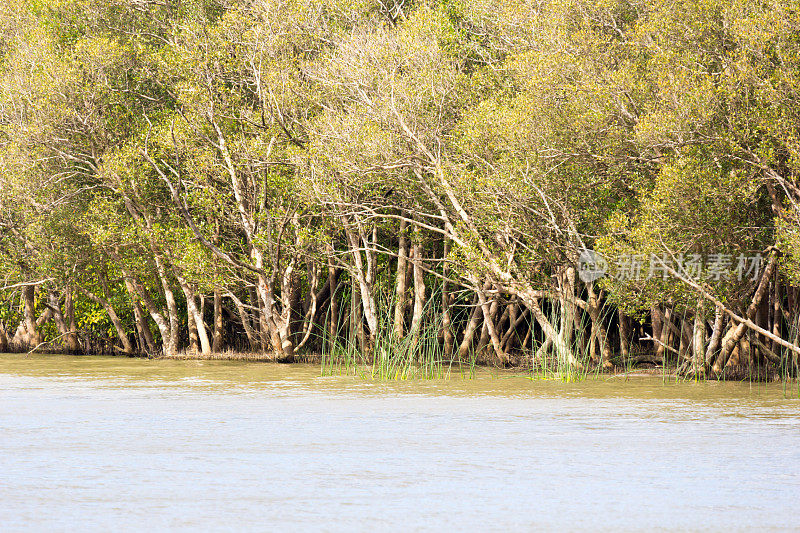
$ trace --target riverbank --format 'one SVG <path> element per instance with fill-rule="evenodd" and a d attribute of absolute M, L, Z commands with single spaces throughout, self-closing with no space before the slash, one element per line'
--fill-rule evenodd
<path fill-rule="evenodd" d="M 262 363 L 328 365 L 335 369 L 355 371 L 357 367 L 368 368 L 375 363 L 363 362 L 359 364 L 337 360 L 331 361 L 330 356 L 319 354 L 309 354 L 297 355 L 291 360 L 268 353 L 225 351 L 220 353 L 204 354 L 197 352 L 183 352 L 173 355 L 161 355 L 149 358 L 168 360 L 227 361 L 238 361 Z M 638 358 L 644 362 L 632 363 L 626 366 L 617 365 L 607 368 L 599 366 L 587 367 L 570 371 L 570 380 L 594 376 L 615 377 L 664 377 L 675 380 L 693 380 L 679 374 L 677 366 L 668 364 L 665 366 L 654 363 L 654 356 Z M 557 377 L 565 373 L 554 364 L 547 368 L 533 367 L 528 358 L 520 359 L 515 365 L 503 367 L 477 362 L 441 360 L 438 365 L 449 369 L 448 373 L 458 373 L 465 368 L 481 369 L 508 375 L 527 375 Z M 772 382 L 781 381 L 781 376 L 771 368 L 740 366 L 727 367 L 725 374 L 710 381 L 741 381 Z"/>
<path fill-rule="evenodd" d="M 77 354 L 54 351 L 45 353 L 6 352 L 22 355 L 38 355 L 90 356 L 173 361 L 222 361 L 256 363 L 268 363 L 288 365 L 318 365 L 323 367 L 323 373 L 334 374 L 358 374 L 387 379 L 410 379 L 414 377 L 437 378 L 447 377 L 451 374 L 462 374 L 482 370 L 507 376 L 522 375 L 535 378 L 562 379 L 572 381 L 596 377 L 624 378 L 657 377 L 694 382 L 695 378 L 680 375 L 676 366 L 668 361 L 666 366 L 657 363 L 655 356 L 641 355 L 625 365 L 618 364 L 608 368 L 592 365 L 566 371 L 552 363 L 546 368 L 541 366 L 533 367 L 529 358 L 520 357 L 511 366 L 501 367 L 482 361 L 463 361 L 439 360 L 434 364 L 439 371 L 432 371 L 423 376 L 407 370 L 424 366 L 410 361 L 401 362 L 407 372 L 391 375 L 375 371 L 376 362 L 367 362 L 357 357 L 348 361 L 341 357 L 331 361 L 330 355 L 316 354 L 302 354 L 294 356 L 291 360 L 270 352 L 251 352 L 227 350 L 204 355 L 199 352 L 183 351 L 173 355 L 163 355 L 115 353 Z M 715 377 L 709 377 L 707 381 L 780 382 L 797 382 L 795 378 L 785 379 L 772 368 L 740 366 L 727 367 L 725 374 Z"/>

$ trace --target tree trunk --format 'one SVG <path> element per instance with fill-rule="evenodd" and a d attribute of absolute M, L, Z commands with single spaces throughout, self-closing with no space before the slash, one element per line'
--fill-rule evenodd
<path fill-rule="evenodd" d="M 5 328 L 5 324 L 0 320 L 0 353 L 4 353 L 8 351 L 9 343 L 7 333 Z"/>
<path fill-rule="evenodd" d="M 501 345 L 503 348 L 503 352 L 507 354 L 513 349 L 517 337 L 516 333 L 518 326 L 522 323 L 530 311 L 527 308 L 521 313 L 516 312 L 512 313 L 512 320 L 510 325 L 505 334 L 501 340 Z M 518 304 L 514 304 L 515 308 L 517 308 Z"/>
<path fill-rule="evenodd" d="M 295 269 L 289 278 L 288 287 L 289 293 L 287 298 L 289 307 L 289 318 L 287 322 L 287 335 L 292 339 L 296 351 L 298 344 L 302 342 L 303 332 L 305 331 L 304 324 L 304 319 L 301 278 Z M 310 290 L 315 293 L 310 296 L 315 298 L 316 284 Z M 310 274 L 308 278 L 309 283 L 312 283 L 312 278 Z"/>
<path fill-rule="evenodd" d="M 627 359 L 630 355 L 630 326 L 629 319 L 623 312 L 618 310 L 618 329 L 620 341 L 620 354 L 623 360 Z"/>
<path fill-rule="evenodd" d="M 253 328 L 250 315 L 242 301 L 232 293 L 228 293 L 228 295 L 233 301 L 237 309 L 244 330 L 250 346 L 251 351 L 257 351 L 263 348 L 262 347 L 259 337 Z"/>
<path fill-rule="evenodd" d="M 298 298 L 296 304 L 293 300 L 295 287 L 297 257 L 293 256 L 284 270 L 281 280 L 281 308 L 279 312 L 274 301 L 270 307 L 272 310 L 272 323 L 277 331 L 280 343 L 280 349 L 284 360 L 291 361 L 294 359 L 295 351 L 295 345 L 292 328 L 293 316 L 296 305 L 301 305 Z"/>
<path fill-rule="evenodd" d="M 372 267 L 372 261 L 370 258 L 370 250 L 366 252 L 367 262 L 366 266 L 361 251 L 361 243 L 366 243 L 368 240 L 361 230 L 357 235 L 349 224 L 345 224 L 345 231 L 350 245 L 351 253 L 354 263 L 354 280 L 358 285 L 358 291 L 363 312 L 363 316 L 366 320 L 369 331 L 369 345 L 373 346 L 378 332 L 378 322 L 375 302 L 371 284 L 373 280 L 371 276 L 373 272 Z M 359 303 L 356 299 L 355 303 Z"/>
<path fill-rule="evenodd" d="M 565 337 L 559 334 L 544 314 L 537 298 L 524 298 L 523 301 L 530 310 L 537 323 L 541 328 L 546 340 L 545 343 L 550 342 L 555 348 L 558 359 L 573 367 L 580 367 L 579 363 L 575 357 L 572 351 L 565 341 Z"/>
<path fill-rule="evenodd" d="M 408 224 L 406 220 L 401 220 L 400 225 L 398 249 L 398 256 L 396 276 L 396 283 L 394 309 L 394 333 L 397 338 L 403 338 L 405 331 L 405 318 L 407 306 L 407 277 L 409 248 L 407 232 L 408 232 Z"/>
<path fill-rule="evenodd" d="M 543 342 L 536 351 L 533 355 L 533 362 L 544 362 L 546 355 L 553 345 L 553 341 L 550 337 L 546 337 Z"/>
<path fill-rule="evenodd" d="M 773 335 L 777 337 L 781 337 L 781 324 L 782 320 L 781 305 L 782 300 L 781 295 L 781 281 L 778 273 L 775 273 L 774 288 L 772 296 L 771 315 L 771 327 Z M 770 342 L 771 350 L 775 353 L 778 349 L 777 344 L 773 341 Z"/>
<path fill-rule="evenodd" d="M 337 271 L 331 258 L 328 261 L 328 281 L 330 294 L 329 299 L 328 334 L 329 346 L 331 350 L 337 345 L 339 329 L 339 304 L 336 293 L 338 286 L 338 278 Z"/>
<path fill-rule="evenodd" d="M 481 305 L 481 297 L 482 291 L 478 291 L 479 303 L 482 307 L 483 315 L 484 319 L 481 328 L 481 335 L 477 344 L 475 352 L 481 356 L 491 340 L 489 326 L 487 322 L 491 321 L 493 327 L 495 326 L 496 322 L 495 318 L 499 308 L 499 299 L 495 297 L 491 299 L 490 306 L 488 310 Z M 490 283 L 483 292 L 485 297 L 485 290 L 491 287 Z"/>
<path fill-rule="evenodd" d="M 68 328 L 63 315 L 59 298 L 52 290 L 48 294 L 48 301 L 49 307 L 53 313 L 53 318 L 61 338 L 64 339 L 68 332 Z"/>
<path fill-rule="evenodd" d="M 611 358 L 612 356 L 611 343 L 609 342 L 608 333 L 602 321 L 601 313 L 602 305 L 600 301 L 602 297 L 602 290 L 599 298 L 594 290 L 594 283 L 592 282 L 587 284 L 588 296 L 587 307 L 592 325 L 592 336 L 599 346 L 600 362 L 604 368 L 612 368 Z M 594 356 L 594 347 L 592 350 Z"/>
<path fill-rule="evenodd" d="M 743 366 L 752 367 L 752 360 L 753 356 L 752 351 L 752 347 L 747 335 L 744 335 L 740 340 L 738 347 L 738 359 L 735 364 Z"/>
<path fill-rule="evenodd" d="M 171 349 L 174 347 L 170 341 L 171 335 L 170 325 L 159 310 L 148 293 L 128 271 L 123 268 L 123 273 L 130 285 L 129 290 L 133 290 L 138 297 L 142 300 L 151 317 L 158 327 L 160 335 L 162 339 L 162 350 L 163 354 L 169 356 L 177 353 Z"/>
<path fill-rule="evenodd" d="M 23 319 L 13 338 L 11 343 L 15 348 L 27 351 L 36 347 L 42 342 L 41 335 L 37 327 L 37 323 L 35 313 L 35 286 L 31 285 L 26 285 L 21 288 L 21 294 L 23 305 Z"/>
<path fill-rule="evenodd" d="M 564 272 L 559 275 L 559 282 L 562 295 L 559 299 L 560 319 L 560 330 L 558 334 L 558 339 L 554 342 L 560 361 L 574 367 L 579 365 L 577 360 L 571 347 L 575 327 L 574 322 L 576 314 L 576 305 L 572 300 L 575 296 L 575 273 L 574 268 L 568 267 Z M 547 328 L 543 329 L 547 332 Z"/>
<path fill-rule="evenodd" d="M 210 355 L 211 351 L 211 345 L 208 336 L 203 317 L 197 305 L 196 295 L 185 278 L 176 271 L 175 276 L 185 296 L 187 304 L 187 308 L 188 322 L 193 325 L 200 343 L 200 348 L 203 355 Z"/>
<path fill-rule="evenodd" d="M 473 298 L 473 311 L 465 329 L 463 337 L 457 353 L 458 357 L 463 360 L 469 353 L 474 339 L 475 331 L 476 331 L 483 313 L 482 307 L 478 302 L 477 298 Z"/>
<path fill-rule="evenodd" d="M 529 321 L 526 334 L 522 342 L 522 346 L 523 352 L 527 348 L 532 340 L 533 332 L 533 323 Z M 529 313 L 531 311 L 527 310 L 525 311 Z"/>
<path fill-rule="evenodd" d="M 692 360 L 692 366 L 694 374 L 702 371 L 704 365 L 705 343 L 705 339 L 706 329 L 704 316 L 704 304 L 703 300 L 698 300 L 694 318 L 692 350 L 693 355 Z"/>
<path fill-rule="evenodd" d="M 490 305 L 483 292 L 479 290 L 478 294 L 479 302 L 483 310 L 484 316 L 485 317 L 484 324 L 488 332 L 495 354 L 503 366 L 508 362 L 508 358 L 502 349 L 500 341 L 494 323 L 494 317 L 497 311 L 497 299 Z"/>
<path fill-rule="evenodd" d="M 290 360 L 294 355 L 294 345 L 289 334 L 289 309 L 284 309 L 282 314 L 276 311 L 273 290 L 270 281 L 263 274 L 259 272 L 256 289 L 261 309 L 259 320 L 262 337 L 262 345 L 266 346 L 271 343 L 275 354 L 281 354 Z M 250 254 L 255 268 L 263 272 L 264 264 L 263 253 L 255 243 L 254 239 L 257 226 L 255 218 L 251 215 L 246 197 L 246 190 L 238 173 L 224 135 L 218 123 L 212 118 L 210 122 L 215 130 L 217 138 L 217 146 L 222 156 L 230 179 L 235 200 L 249 248 Z"/>
<path fill-rule="evenodd" d="M 725 366 L 733 350 L 739 343 L 747 329 L 747 324 L 740 323 L 736 326 L 731 328 L 722 341 L 722 349 L 719 355 L 715 361 L 712 368 L 715 373 L 720 373 Z M 762 299 L 766 292 L 769 285 L 769 281 L 777 265 L 777 254 L 773 252 L 761 277 L 760 281 L 753 298 L 746 312 L 745 318 L 752 320 Z"/>
<path fill-rule="evenodd" d="M 712 329 L 712 334 L 705 352 L 705 366 L 708 367 L 713 360 L 720 343 L 723 329 L 725 316 L 724 311 L 721 307 L 715 307 L 715 317 Z"/>
<path fill-rule="evenodd" d="M 212 343 L 212 352 L 217 353 L 222 350 L 223 340 L 223 328 L 222 305 L 222 295 L 220 290 L 215 288 L 213 295 L 213 320 Z"/>
<path fill-rule="evenodd" d="M 662 328 L 659 346 L 661 348 L 660 353 L 657 350 L 657 357 L 659 356 L 663 359 L 667 358 L 668 349 L 670 346 L 672 319 L 672 309 L 668 307 L 665 307 L 662 317 Z"/>
<path fill-rule="evenodd" d="M 180 343 L 180 335 L 179 314 L 173 291 L 161 255 L 154 250 L 153 257 L 158 275 L 166 302 L 169 333 L 166 343 L 165 353 L 172 354 L 176 354 Z"/>
<path fill-rule="evenodd" d="M 652 337 L 654 340 L 654 354 L 656 358 L 663 358 L 665 347 L 657 342 L 662 340 L 662 330 L 666 327 L 663 321 L 663 314 L 658 305 L 654 305 L 651 309 Z"/>
<path fill-rule="evenodd" d="M 360 292 L 360 283 L 354 278 L 351 283 L 351 289 L 350 318 L 350 327 L 349 342 L 350 346 L 357 346 L 360 351 L 364 354 L 365 347 L 363 331 L 362 298 Z"/>
<path fill-rule="evenodd" d="M 694 321 L 693 314 L 691 320 L 686 318 L 686 314 L 685 313 L 681 319 L 681 322 L 679 356 L 679 364 L 686 366 L 692 364 L 694 357 Z"/>
<path fill-rule="evenodd" d="M 146 347 L 146 344 L 142 334 L 141 329 L 139 326 L 138 321 L 135 320 L 135 345 L 138 353 L 142 354 L 149 353 Z"/>
<path fill-rule="evenodd" d="M 452 330 L 451 303 L 447 279 L 446 279 L 449 274 L 448 255 L 449 257 L 449 241 L 445 237 L 443 248 L 443 264 L 442 268 L 444 279 L 442 282 L 442 293 L 441 297 L 442 315 L 442 333 L 444 348 L 444 355 L 449 358 L 452 355 L 455 341 L 455 338 Z"/>
<path fill-rule="evenodd" d="M 73 297 L 73 291 L 71 287 L 68 287 L 65 293 L 65 303 L 64 308 L 65 316 L 65 320 L 67 328 L 67 333 L 65 337 L 65 346 L 68 352 L 72 354 L 77 354 L 81 352 L 81 347 L 78 336 Z"/>
<path fill-rule="evenodd" d="M 197 354 L 200 350 L 200 345 L 198 329 L 193 314 L 189 309 L 189 304 L 187 298 L 187 318 L 188 340 L 189 341 L 188 352 Z"/>
<path fill-rule="evenodd" d="M 156 352 L 156 345 L 148 324 L 146 320 L 144 312 L 139 302 L 139 299 L 131 281 L 126 276 L 125 285 L 130 298 L 133 303 L 132 305 L 137 331 L 143 342 L 141 347 L 143 351 L 152 354 Z"/>
<path fill-rule="evenodd" d="M 414 250 L 413 272 L 414 288 L 414 299 L 412 319 L 409 332 L 412 338 L 412 345 L 417 346 L 419 342 L 423 319 L 426 294 L 426 290 L 423 267 L 422 263 L 424 258 L 423 247 L 420 241 L 420 236 L 418 231 L 414 231 Z"/>
<path fill-rule="evenodd" d="M 309 261 L 307 264 L 307 277 L 309 285 L 308 297 L 302 307 L 303 314 L 301 326 L 299 334 L 302 335 L 295 349 L 296 351 L 304 347 L 310 338 L 313 331 L 317 325 L 316 317 L 320 306 L 320 300 L 325 298 L 325 295 L 329 293 L 329 286 L 327 282 L 318 290 L 320 271 L 317 264 Z M 326 326 L 322 324 L 322 330 Z"/>
<path fill-rule="evenodd" d="M 249 305 L 255 315 L 252 318 L 253 327 L 258 336 L 258 349 L 266 352 L 271 344 L 271 341 L 261 300 L 255 285 L 251 285 L 247 287 L 247 294 L 249 301 Z"/>
<path fill-rule="evenodd" d="M 596 325 L 595 321 L 591 319 L 591 313 L 590 315 L 590 334 L 589 339 L 587 344 L 588 348 L 588 352 L 589 358 L 593 363 L 599 363 L 599 348 L 598 350 L 599 343 L 597 339 L 598 334 Z M 580 326 L 576 324 L 576 331 Z"/>
<path fill-rule="evenodd" d="M 262 330 L 262 335 L 265 339 L 264 345 L 271 345 L 275 355 L 280 357 L 282 356 L 293 357 L 293 346 L 290 339 L 287 338 L 285 343 L 281 335 L 281 331 L 286 331 L 286 326 L 275 322 L 275 318 L 278 314 L 275 310 L 275 304 L 272 291 L 268 285 L 266 279 L 262 276 L 258 276 L 257 290 L 260 300 L 261 307 L 260 322 Z"/>

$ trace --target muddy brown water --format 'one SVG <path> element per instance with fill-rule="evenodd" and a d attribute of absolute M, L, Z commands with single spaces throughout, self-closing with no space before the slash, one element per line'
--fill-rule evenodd
<path fill-rule="evenodd" d="M 321 378 L 318 366 L 212 361 L 157 361 L 126 358 L 0 355 L 0 528 L 4 531 L 210 530 L 333 531 L 683 530 L 704 531 L 798 530 L 800 523 L 800 404 L 797 391 L 775 384 L 665 382 L 660 378 L 601 378 L 570 384 L 481 371 L 475 378 L 385 383 L 344 376 Z"/>

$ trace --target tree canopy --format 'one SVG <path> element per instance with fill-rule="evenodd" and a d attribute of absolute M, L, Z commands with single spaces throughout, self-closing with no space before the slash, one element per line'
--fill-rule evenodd
<path fill-rule="evenodd" d="M 0 17 L 0 348 L 136 353 L 214 352 L 226 349 L 274 353 L 279 359 L 352 348 L 368 360 L 386 342 L 414 353 L 432 351 L 450 359 L 470 357 L 501 365 L 546 365 L 547 355 L 571 368 L 672 360 L 681 372 L 707 375 L 758 367 L 794 373 L 800 351 L 800 208 L 800 5 L 797 1 L 645 0 L 472 1 L 450 0 L 19 0 Z M 603 266 L 598 276 L 586 275 L 587 257 Z"/>

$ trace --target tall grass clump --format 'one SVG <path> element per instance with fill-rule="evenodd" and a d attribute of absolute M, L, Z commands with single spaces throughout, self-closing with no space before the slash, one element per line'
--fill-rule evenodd
<path fill-rule="evenodd" d="M 461 377 L 474 378 L 475 370 L 474 356 L 467 362 L 458 361 L 454 354 L 446 355 L 439 336 L 443 323 L 441 312 L 430 302 L 438 301 L 435 290 L 428 299 L 423 312 L 424 318 L 418 331 L 410 331 L 401 338 L 396 335 L 393 326 L 394 298 L 386 297 L 379 299 L 379 323 L 378 332 L 372 346 L 367 346 L 366 354 L 361 348 L 361 342 L 357 336 L 342 334 L 341 327 L 334 340 L 326 334 L 322 336 L 322 375 L 355 375 L 367 380 L 449 379 L 455 367 Z"/>
<path fill-rule="evenodd" d="M 531 374 L 534 379 L 560 380 L 564 382 L 577 382 L 586 380 L 590 374 L 596 375 L 601 367 L 592 360 L 591 333 L 591 321 L 586 314 L 581 313 L 577 325 L 567 325 L 560 333 L 566 342 L 567 354 L 556 349 L 552 342 L 539 340 L 533 337 L 531 348 L 532 365 Z M 562 310 L 554 306 L 548 309 L 547 316 L 551 323 L 558 324 L 563 319 Z M 569 338 L 564 332 L 570 330 Z"/>

